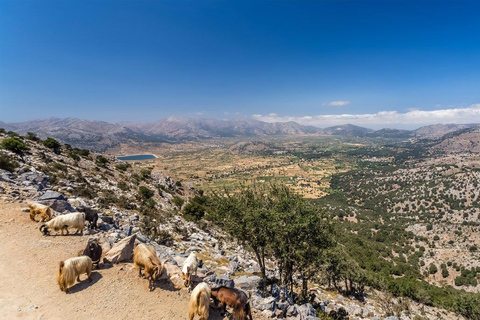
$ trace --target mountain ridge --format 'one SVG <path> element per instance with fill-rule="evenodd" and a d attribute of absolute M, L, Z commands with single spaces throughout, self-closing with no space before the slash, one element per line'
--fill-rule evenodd
<path fill-rule="evenodd" d="M 340 125 L 324 128 L 302 125 L 292 121 L 270 123 L 248 118 L 239 118 L 228 120 L 224 120 L 178 116 L 171 117 L 151 122 L 129 122 L 111 123 L 104 121 L 97 121 L 74 118 L 59 118 L 55 117 L 15 123 L 0 122 L 0 127 L 8 131 L 15 131 L 21 134 L 32 132 L 43 138 L 52 137 L 77 147 L 86 148 L 98 151 L 103 151 L 120 143 L 143 142 L 176 142 L 188 140 L 199 140 L 217 138 L 246 137 L 286 135 L 318 134 L 351 137 L 368 137 L 410 139 L 439 139 L 445 134 L 475 126 L 475 124 L 439 124 L 424 126 L 414 130 L 386 129 L 375 130 L 350 124 Z"/>

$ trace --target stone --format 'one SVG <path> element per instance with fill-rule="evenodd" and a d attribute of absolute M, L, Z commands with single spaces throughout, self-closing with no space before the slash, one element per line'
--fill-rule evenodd
<path fill-rule="evenodd" d="M 137 233 L 136 235 L 138 240 L 143 243 L 146 243 L 148 240 L 146 236 L 141 233 Z"/>
<path fill-rule="evenodd" d="M 248 276 L 244 275 L 235 279 L 234 278 L 235 287 L 238 287 L 244 290 L 250 291 L 256 289 L 261 285 L 262 279 L 258 276 Z"/>
<path fill-rule="evenodd" d="M 400 319 L 396 316 L 390 316 L 388 317 L 387 317 L 383 320 L 398 320 Z"/>
<path fill-rule="evenodd" d="M 216 287 L 220 286 L 224 286 L 232 288 L 234 287 L 234 280 L 233 280 L 228 277 L 224 275 L 218 276 L 212 275 L 210 278 L 210 282 L 216 286 Z"/>
<path fill-rule="evenodd" d="M 113 246 L 105 255 L 104 260 L 107 260 L 107 262 L 116 263 L 127 261 L 131 261 L 133 254 L 133 249 L 136 237 L 136 235 L 132 235 L 132 236 L 125 238 L 117 243 L 113 245 Z"/>
<path fill-rule="evenodd" d="M 58 192 L 50 190 L 47 190 L 44 194 L 39 197 L 38 200 L 65 200 L 66 202 L 67 198 L 64 195 Z"/>
<path fill-rule="evenodd" d="M 114 220 L 112 216 L 101 214 L 100 216 L 99 214 L 99 219 L 100 219 L 107 224 L 113 224 L 114 222 Z"/>
<path fill-rule="evenodd" d="M 299 314 L 298 311 L 298 305 L 294 304 L 296 305 L 292 305 L 287 309 L 286 316 L 289 317 L 295 317 Z"/>
<path fill-rule="evenodd" d="M 6 170 L 2 169 L 0 169 L 0 181 L 2 181 L 9 182 L 9 183 L 13 182 L 13 174 L 10 172 Z"/>
<path fill-rule="evenodd" d="M 52 199 L 48 200 L 42 200 L 38 201 L 39 203 L 47 205 L 53 209 L 55 211 L 62 212 L 60 213 L 65 213 L 74 212 L 75 211 L 68 201 L 64 200 Z"/>
<path fill-rule="evenodd" d="M 275 298 L 270 296 L 271 297 L 264 298 L 257 294 L 253 294 L 250 300 L 253 308 L 257 309 L 261 311 L 267 310 L 274 311 L 276 308 L 276 302 Z"/>
<path fill-rule="evenodd" d="M 307 319 L 308 316 L 312 316 L 316 317 L 316 311 L 310 303 L 305 304 L 301 305 L 297 309 L 301 319 Z"/>

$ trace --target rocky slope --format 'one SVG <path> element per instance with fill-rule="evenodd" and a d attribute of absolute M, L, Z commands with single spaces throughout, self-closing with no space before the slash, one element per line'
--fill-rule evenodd
<path fill-rule="evenodd" d="M 203 262 L 196 281 L 205 281 L 213 285 L 234 285 L 252 293 L 251 303 L 255 310 L 256 318 L 317 319 L 317 312 L 312 306 L 327 313 L 344 310 L 354 319 L 379 319 L 387 315 L 397 314 L 400 319 L 410 319 L 415 315 L 421 315 L 428 319 L 451 319 L 459 318 L 450 313 L 416 304 L 406 300 L 402 302 L 370 289 L 364 301 L 359 301 L 322 288 L 312 288 L 311 304 L 298 305 L 293 302 L 294 294 L 289 294 L 284 287 L 271 286 L 267 297 L 262 296 L 257 288 L 260 282 L 258 265 L 251 252 L 210 224 L 201 228 L 194 223 L 186 221 L 178 212 L 181 203 L 178 199 L 187 200 L 196 193 L 187 182 L 178 183 L 159 172 L 153 172 L 144 165 L 128 165 L 112 157 L 77 151 L 65 145 L 56 153 L 39 142 L 23 139 L 30 149 L 21 157 L 3 150 L 0 153 L 7 154 L 19 164 L 11 172 L 0 168 L 0 202 L 3 233 L 11 238 L 14 230 L 19 228 L 26 232 L 17 232 L 15 237 L 20 237 L 24 233 L 31 237 L 27 242 L 34 242 L 43 256 L 38 267 L 42 280 L 37 286 L 46 287 L 45 291 L 29 291 L 24 279 L 16 278 L 12 272 L 6 273 L 19 282 L 17 293 L 27 290 L 30 301 L 23 301 L 16 312 L 27 312 L 45 307 L 45 302 L 35 302 L 34 296 L 44 297 L 44 292 L 58 291 L 54 282 L 47 279 L 53 273 L 59 260 L 74 255 L 91 236 L 97 238 L 106 252 L 102 269 L 96 273 L 98 285 L 77 285 L 85 302 L 90 289 L 94 298 L 104 297 L 105 291 L 97 292 L 103 277 L 120 282 L 126 281 L 125 286 L 108 285 L 109 290 L 128 290 L 142 281 L 131 279 L 131 246 L 133 241 L 149 243 L 155 247 L 159 257 L 167 268 L 157 294 L 171 302 L 172 296 L 165 296 L 160 290 L 178 291 L 182 286 L 179 273 L 184 260 L 191 251 L 197 251 Z M 99 213 L 99 230 L 85 229 L 83 237 L 53 237 L 43 238 L 36 224 L 26 218 L 27 214 L 18 213 L 18 202 L 24 207 L 27 201 L 35 201 L 50 205 L 59 214 L 75 211 L 81 206 L 90 208 Z M 151 300 L 144 301 L 144 295 L 133 288 L 126 305 L 135 310 L 134 301 L 149 308 Z M 172 302 L 171 309 L 164 307 L 165 319 L 185 319 L 184 315 L 173 310 L 184 304 Z M 100 301 L 93 306 L 105 318 L 118 318 L 118 311 L 104 311 L 98 306 L 106 303 Z M 3 259 L 0 268 L 9 271 L 16 258 L 13 254 L 12 259 Z M 268 277 L 276 275 L 275 261 L 268 261 Z M 47 255 L 57 248 L 63 248 L 65 255 Z M 181 289 L 178 299 L 186 301 L 185 289 Z M 23 243 L 26 247 L 24 238 L 15 238 L 13 244 Z M 87 309 L 76 307 L 77 312 L 88 314 Z M 0 141 L 7 138 L 7 134 L 0 134 Z M 41 270 L 43 265 L 50 269 L 48 273 Z M 12 208 L 20 218 L 12 217 Z M 57 313 L 44 314 L 54 318 Z M 145 317 L 159 313 L 144 313 Z M 394 308 L 397 304 L 405 306 L 400 308 Z M 15 310 L 10 309 L 11 314 L 15 316 Z M 140 191 L 147 189 L 152 193 Z"/>

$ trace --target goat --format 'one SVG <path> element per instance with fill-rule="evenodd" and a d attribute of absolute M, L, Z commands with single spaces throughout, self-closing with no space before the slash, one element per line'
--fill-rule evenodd
<path fill-rule="evenodd" d="M 68 287 L 75 283 L 75 278 L 80 283 L 80 274 L 85 273 L 87 274 L 89 282 L 93 281 L 91 277 L 92 265 L 92 261 L 90 257 L 86 256 L 82 256 L 78 257 L 71 258 L 60 262 L 58 271 L 57 280 L 59 286 L 61 291 L 68 293 Z"/>
<path fill-rule="evenodd" d="M 90 227 L 90 228 L 94 229 L 98 229 L 97 224 L 98 217 L 98 213 L 94 211 L 90 208 L 85 206 L 76 207 L 79 212 L 84 212 L 85 214 L 85 220 L 88 221 L 89 221 Z"/>
<path fill-rule="evenodd" d="M 245 320 L 252 319 L 251 309 L 249 301 L 250 297 L 243 291 L 236 288 L 230 288 L 223 286 L 211 289 L 211 294 L 215 302 L 219 301 L 221 306 L 223 307 L 223 312 L 225 313 L 227 305 L 233 308 L 233 320 Z"/>
<path fill-rule="evenodd" d="M 200 316 L 200 320 L 207 320 L 209 316 L 209 306 L 210 302 L 211 290 L 209 286 L 204 282 L 197 285 L 192 292 L 189 303 L 189 320 L 193 320 L 196 314 Z"/>
<path fill-rule="evenodd" d="M 197 255 L 193 250 L 185 261 L 182 268 L 182 277 L 184 281 L 184 286 L 187 287 L 189 286 L 189 291 L 191 290 L 192 284 L 192 275 L 194 272 L 196 276 L 197 275 L 198 261 Z"/>
<path fill-rule="evenodd" d="M 152 291 L 154 290 L 154 281 L 158 279 L 161 275 L 163 271 L 163 267 L 161 263 L 156 254 L 156 252 L 153 246 L 149 246 L 145 244 L 140 244 L 135 246 L 133 253 L 133 257 L 134 265 L 139 271 L 139 276 L 142 277 L 142 269 L 144 269 L 144 278 L 147 278 L 149 281 L 149 290 Z"/>
<path fill-rule="evenodd" d="M 38 214 L 41 218 L 40 222 L 45 222 L 50 220 L 52 215 L 52 211 L 50 207 L 49 206 L 37 203 L 30 203 L 28 205 L 30 212 L 30 218 L 31 220 L 36 222 L 35 216 Z"/>
<path fill-rule="evenodd" d="M 78 255 L 84 255 L 89 257 L 92 259 L 92 263 L 98 268 L 102 254 L 102 247 L 98 244 L 98 239 L 94 238 L 90 238 L 87 243 L 87 244 L 86 248 Z"/>
<path fill-rule="evenodd" d="M 39 230 L 43 232 L 45 236 L 50 234 L 49 229 L 53 229 L 56 231 L 61 230 L 62 236 L 65 229 L 68 236 L 69 233 L 68 228 L 77 228 L 76 233 L 81 232 L 82 235 L 85 223 L 85 213 L 79 212 L 75 212 L 67 214 L 63 215 L 60 215 L 45 223 L 40 226 Z"/>

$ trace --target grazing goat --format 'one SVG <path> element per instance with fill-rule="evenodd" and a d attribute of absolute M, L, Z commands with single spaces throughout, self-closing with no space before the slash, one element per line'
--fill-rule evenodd
<path fill-rule="evenodd" d="M 98 229 L 97 224 L 98 217 L 98 213 L 94 211 L 90 208 L 85 206 L 76 207 L 79 212 L 84 212 L 85 214 L 85 220 L 88 221 L 89 221 L 90 227 L 92 229 Z"/>
<path fill-rule="evenodd" d="M 193 273 L 197 274 L 198 263 L 198 259 L 196 253 L 192 251 L 188 257 L 185 261 L 182 268 L 182 277 L 184 281 L 184 285 L 185 287 L 189 287 L 189 290 L 191 290 L 192 284 L 192 275 Z"/>
<path fill-rule="evenodd" d="M 89 282 L 93 281 L 91 277 L 92 265 L 92 261 L 90 257 L 86 256 L 81 256 L 68 259 L 60 262 L 58 272 L 57 281 L 61 291 L 68 293 L 68 287 L 75 283 L 75 278 L 79 283 L 80 279 L 80 274 L 85 273 L 87 274 Z"/>
<path fill-rule="evenodd" d="M 92 259 L 92 263 L 98 268 L 102 254 L 102 247 L 98 244 L 98 239 L 94 238 L 90 238 L 87 243 L 87 245 L 83 252 L 80 253 L 80 255 L 84 255 L 89 257 Z"/>
<path fill-rule="evenodd" d="M 252 320 L 251 307 L 250 308 L 249 297 L 246 293 L 241 290 L 234 288 L 230 288 L 223 286 L 211 289 L 211 294 L 215 302 L 219 301 L 223 308 L 223 312 L 225 313 L 227 305 L 233 308 L 233 320 Z"/>
<path fill-rule="evenodd" d="M 45 222 L 50 220 L 52 215 L 52 211 L 50 207 L 49 206 L 37 203 L 30 203 L 28 205 L 30 212 L 30 218 L 31 220 L 36 222 L 35 216 L 38 214 L 41 218 L 40 222 Z"/>
<path fill-rule="evenodd" d="M 211 290 L 209 286 L 204 282 L 197 285 L 192 292 L 189 303 L 189 320 L 193 320 L 195 315 L 200 316 L 200 320 L 207 320 L 209 316 L 209 306 L 210 302 Z"/>
<path fill-rule="evenodd" d="M 158 279 L 161 275 L 163 271 L 163 267 L 161 263 L 156 254 L 156 252 L 153 246 L 149 246 L 145 244 L 140 244 L 135 246 L 133 253 L 133 257 L 134 265 L 139 271 L 139 276 L 142 277 L 142 269 L 144 269 L 144 277 L 149 280 L 149 290 L 153 291 L 155 287 L 153 282 Z"/>
<path fill-rule="evenodd" d="M 68 228 L 77 228 L 76 233 L 81 232 L 83 235 L 83 231 L 85 223 L 85 213 L 79 212 L 75 212 L 67 214 L 63 215 L 60 215 L 47 222 L 38 229 L 44 233 L 44 235 L 49 235 L 50 233 L 49 229 L 53 229 L 56 231 L 61 230 L 62 236 L 65 229 L 68 236 L 69 233 Z"/>

